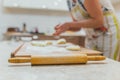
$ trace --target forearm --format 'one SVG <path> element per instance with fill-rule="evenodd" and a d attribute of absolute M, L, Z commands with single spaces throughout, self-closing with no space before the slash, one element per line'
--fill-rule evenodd
<path fill-rule="evenodd" d="M 94 19 L 89 19 L 85 20 L 73 22 L 68 23 L 71 29 L 72 28 L 77 28 L 75 29 L 84 28 L 97 28 L 102 27 L 104 22 L 103 21 L 103 20 L 96 19 L 98 20 Z"/>
<path fill-rule="evenodd" d="M 75 31 L 76 32 L 81 30 L 81 28 L 79 27 L 74 27 L 76 28 L 72 27 L 68 29 L 71 31 Z"/>

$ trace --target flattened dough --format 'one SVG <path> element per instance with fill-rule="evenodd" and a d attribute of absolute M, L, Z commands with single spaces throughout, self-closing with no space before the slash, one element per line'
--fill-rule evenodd
<path fill-rule="evenodd" d="M 46 41 L 46 45 L 52 45 L 53 44 L 52 41 Z"/>
<path fill-rule="evenodd" d="M 72 45 L 65 48 L 68 50 L 75 51 L 80 51 L 81 50 L 80 46 L 76 45 Z"/>
<path fill-rule="evenodd" d="M 48 45 L 44 42 L 34 41 L 30 43 L 34 46 L 44 47 Z"/>
<path fill-rule="evenodd" d="M 66 44 L 66 40 L 64 39 L 59 39 L 57 42 L 57 44 Z"/>

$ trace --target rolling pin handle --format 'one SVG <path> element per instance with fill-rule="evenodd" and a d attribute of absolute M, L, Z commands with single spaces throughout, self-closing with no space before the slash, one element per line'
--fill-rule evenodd
<path fill-rule="evenodd" d="M 105 60 L 107 58 L 104 56 L 88 56 L 87 59 L 88 57 L 88 61 L 98 61 Z"/>
<path fill-rule="evenodd" d="M 16 58 L 11 58 L 7 61 L 10 63 L 27 63 L 31 62 L 31 58 L 25 58 L 27 57 L 23 58 L 25 57 L 18 57 Z"/>

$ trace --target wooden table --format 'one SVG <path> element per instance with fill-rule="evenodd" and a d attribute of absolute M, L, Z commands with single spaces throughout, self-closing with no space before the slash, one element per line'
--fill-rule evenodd
<path fill-rule="evenodd" d="M 120 63 L 112 60 L 110 59 L 106 59 L 105 61 L 99 62 L 89 62 L 88 64 L 84 65 L 57 65 L 41 66 L 30 66 L 30 64 L 13 65 L 9 64 L 7 61 L 10 56 L 10 52 L 11 52 L 20 44 L 18 43 L 1 42 L 0 43 L 0 80 L 120 80 Z"/>

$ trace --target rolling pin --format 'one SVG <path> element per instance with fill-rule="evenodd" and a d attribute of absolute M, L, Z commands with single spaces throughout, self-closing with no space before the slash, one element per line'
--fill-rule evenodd
<path fill-rule="evenodd" d="M 72 54 L 74 55 L 57 55 L 47 56 L 43 55 L 39 56 L 23 57 L 17 57 L 11 58 L 8 60 L 10 64 L 11 63 L 31 63 L 31 65 L 38 65 L 53 64 L 78 64 L 76 63 L 86 64 L 88 60 L 89 61 L 98 61 L 105 60 L 105 57 L 103 56 L 88 56 L 85 54 L 74 54 L 76 55 Z"/>

